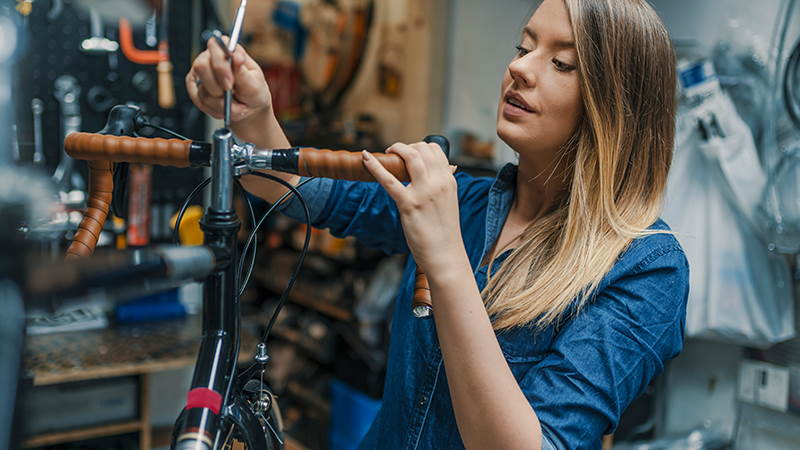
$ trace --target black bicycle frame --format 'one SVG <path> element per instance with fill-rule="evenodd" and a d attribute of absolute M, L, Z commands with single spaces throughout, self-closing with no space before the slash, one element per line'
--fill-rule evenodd
<path fill-rule="evenodd" d="M 242 398 L 238 397 L 235 374 L 240 342 L 239 318 L 240 310 L 237 272 L 238 250 L 236 237 L 241 224 L 233 207 L 233 166 L 230 160 L 232 137 L 230 130 L 222 128 L 214 133 L 212 161 L 212 203 L 200 223 L 205 237 L 205 245 L 213 250 L 217 259 L 217 267 L 204 281 L 203 328 L 201 343 L 186 406 L 177 421 L 173 436 L 172 448 L 177 449 L 209 450 L 218 448 L 226 438 L 223 434 L 228 423 L 237 424 L 251 450 L 267 449 L 266 437 L 262 434 L 252 432 L 253 428 L 261 430 L 258 420 Z"/>

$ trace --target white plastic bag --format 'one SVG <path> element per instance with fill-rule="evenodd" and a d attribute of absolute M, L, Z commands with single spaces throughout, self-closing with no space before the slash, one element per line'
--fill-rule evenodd
<path fill-rule="evenodd" d="M 756 212 L 766 181 L 749 128 L 737 114 L 731 101 L 722 91 L 718 90 L 696 106 L 682 109 L 679 113 L 675 152 L 667 188 L 663 217 L 675 232 L 685 251 L 690 265 L 690 290 L 687 311 L 687 336 L 705 338 L 762 348 L 794 336 L 794 315 L 790 271 L 782 256 L 769 252 Z"/>

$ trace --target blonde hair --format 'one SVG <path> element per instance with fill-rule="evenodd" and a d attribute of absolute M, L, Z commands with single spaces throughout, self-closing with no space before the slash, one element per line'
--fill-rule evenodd
<path fill-rule="evenodd" d="M 527 227 L 513 251 L 496 274 L 491 274 L 482 294 L 495 329 L 500 330 L 533 323 L 541 328 L 558 322 L 567 311 L 576 312 L 584 306 L 619 256 L 635 238 L 655 233 L 646 229 L 658 219 L 672 155 L 676 101 L 675 90 L 674 53 L 668 33 L 655 11 L 644 0 L 563 0 L 569 12 L 576 47 L 584 114 L 574 133 L 562 149 L 573 163 L 568 181 L 568 193 L 556 209 Z"/>

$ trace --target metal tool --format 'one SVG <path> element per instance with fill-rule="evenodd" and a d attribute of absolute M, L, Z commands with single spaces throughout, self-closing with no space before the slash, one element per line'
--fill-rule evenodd
<path fill-rule="evenodd" d="M 222 33 L 218 30 L 213 30 L 211 37 L 213 37 L 217 43 L 224 52 L 229 59 L 231 55 L 231 54 L 227 47 L 227 45 L 222 38 Z"/>
<path fill-rule="evenodd" d="M 44 105 L 42 100 L 34 97 L 31 102 L 31 108 L 33 115 L 33 126 L 34 148 L 32 159 L 33 164 L 37 166 L 43 166 L 45 163 L 45 159 L 43 147 L 42 122 L 42 117 L 44 110 Z"/>
<path fill-rule="evenodd" d="M 84 39 L 81 43 L 80 49 L 85 53 L 92 54 L 106 54 L 116 52 L 119 48 L 119 44 L 105 37 L 103 26 L 99 13 L 94 8 L 90 8 L 90 17 L 91 37 Z"/>
<path fill-rule="evenodd" d="M 64 4 L 63 0 L 52 0 L 50 9 L 47 14 L 47 19 L 52 22 L 59 18 L 64 8 Z"/>
<path fill-rule="evenodd" d="M 236 48 L 240 34 L 246 10 L 247 0 L 241 0 L 240 4 L 237 10 L 230 35 L 230 39 L 227 46 L 221 44 L 221 46 L 226 52 L 229 61 Z M 230 121 L 232 97 L 232 90 L 226 90 L 224 98 L 224 124 L 225 128 L 230 128 Z M 221 36 L 217 41 L 219 43 L 221 40 Z"/>
<path fill-rule="evenodd" d="M 145 42 L 148 47 L 154 48 L 158 45 L 157 26 L 157 13 L 154 11 L 152 15 L 149 17 L 145 23 Z"/>
<path fill-rule="evenodd" d="M 60 115 L 61 131 L 64 138 L 74 132 L 80 131 L 82 123 L 79 100 L 81 90 L 76 79 L 70 75 L 62 75 L 55 80 L 55 97 L 60 105 Z M 85 185 L 79 173 L 73 171 L 74 161 L 65 151 L 62 144 L 61 150 L 60 161 L 52 177 L 57 186 L 64 191 L 69 191 L 73 189 L 82 189 Z"/>

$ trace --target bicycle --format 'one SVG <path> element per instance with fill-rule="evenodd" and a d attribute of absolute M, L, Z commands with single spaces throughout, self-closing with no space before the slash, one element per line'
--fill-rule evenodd
<path fill-rule="evenodd" d="M 212 143 L 191 141 L 167 129 L 158 128 L 177 137 L 168 139 L 139 137 L 136 132 L 143 127 L 151 126 L 136 107 L 120 105 L 112 108 L 106 126 L 98 133 L 71 133 L 65 140 L 65 149 L 71 157 L 89 162 L 89 193 L 86 214 L 68 250 L 69 258 L 91 255 L 110 208 L 114 177 L 112 164 L 127 162 L 187 167 L 192 166 L 211 166 L 213 176 L 199 185 L 184 201 L 176 223 L 176 233 L 183 213 L 195 195 L 207 184 L 212 184 L 211 203 L 201 222 L 206 244 L 191 253 L 176 250 L 162 251 L 165 267 L 174 266 L 178 272 L 204 276 L 203 333 L 186 406 L 177 420 L 172 437 L 172 448 L 180 450 L 209 450 L 229 447 L 234 438 L 254 450 L 283 448 L 283 437 L 273 393 L 263 380 L 269 358 L 266 341 L 297 277 L 310 241 L 310 213 L 298 187 L 260 170 L 276 170 L 308 177 L 303 184 L 318 176 L 359 181 L 374 181 L 356 152 L 295 147 L 287 149 L 258 149 L 253 144 L 236 142 L 231 131 L 225 127 L 215 130 Z M 244 291 L 253 269 L 256 234 L 268 215 L 290 195 L 295 195 L 304 207 L 306 218 L 306 235 L 304 245 L 288 283 L 268 323 L 251 364 L 240 372 L 236 372 L 240 340 L 239 295 Z M 241 223 L 233 207 L 234 179 L 249 173 L 280 183 L 289 190 L 256 222 L 250 206 L 253 229 L 239 256 L 236 237 Z M 401 181 L 409 181 L 402 159 L 398 155 L 377 153 L 376 158 Z M 431 304 L 425 278 L 418 278 L 414 302 Z M 427 136 L 424 141 L 437 143 L 448 154 L 450 144 L 443 136 Z M 245 257 L 249 252 L 251 256 L 248 272 L 244 277 Z"/>

